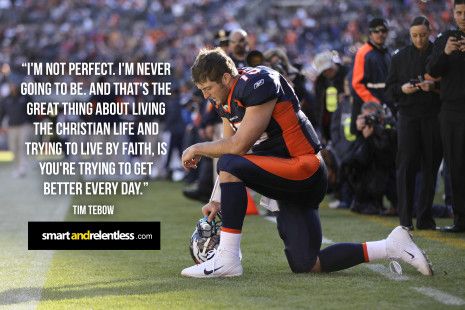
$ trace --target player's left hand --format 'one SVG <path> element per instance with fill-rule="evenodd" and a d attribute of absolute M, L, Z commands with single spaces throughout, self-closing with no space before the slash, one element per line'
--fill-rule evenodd
<path fill-rule="evenodd" d="M 213 201 L 211 201 L 202 207 L 202 212 L 204 216 L 208 216 L 208 221 L 210 222 L 215 219 L 216 215 L 221 209 L 221 205 L 219 202 Z"/>
<path fill-rule="evenodd" d="M 196 154 L 195 151 L 195 145 L 193 145 L 184 150 L 183 154 L 182 155 L 182 163 L 185 169 L 196 169 L 197 165 L 201 158 L 201 156 Z"/>

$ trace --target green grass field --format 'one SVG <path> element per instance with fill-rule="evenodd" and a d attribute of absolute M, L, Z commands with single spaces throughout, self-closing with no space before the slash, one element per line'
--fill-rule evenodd
<path fill-rule="evenodd" d="M 358 309 L 362 308 L 373 309 L 411 308 L 434 309 L 465 307 L 465 235 L 448 235 L 438 232 L 414 232 L 416 241 L 429 255 L 436 273 L 434 277 L 424 277 L 409 266 L 402 265 L 405 277 L 396 277 L 387 271 L 388 261 L 362 265 L 340 272 L 329 274 L 292 274 L 283 253 L 283 246 L 274 224 L 259 216 L 246 217 L 242 244 L 244 276 L 230 279 L 193 279 L 181 277 L 180 270 L 193 264 L 188 251 L 188 242 L 196 221 L 200 216 L 200 204 L 184 199 L 181 194 L 182 184 L 153 182 L 143 196 L 135 197 L 93 198 L 74 197 L 72 203 L 114 203 L 117 211 L 114 216 L 98 217 L 72 215 L 70 206 L 65 221 L 109 220 L 116 221 L 161 221 L 161 251 L 27 251 L 23 248 L 12 252 L 3 246 L 1 257 L 3 270 L 0 304 L 6 308 L 71 309 L 219 309 L 227 308 L 260 309 L 277 308 Z M 324 237 L 333 241 L 364 241 L 385 238 L 396 224 L 398 219 L 356 215 L 346 210 L 332 210 L 323 205 L 321 209 L 321 214 Z M 45 265 L 40 270 L 43 274 L 43 281 L 36 281 L 34 285 L 28 282 L 28 278 L 41 262 Z M 7 266 L 14 269 L 9 275 L 4 273 Z M 448 224 L 450 220 L 440 220 L 438 224 Z M 10 279 L 23 274 L 23 279 Z"/>

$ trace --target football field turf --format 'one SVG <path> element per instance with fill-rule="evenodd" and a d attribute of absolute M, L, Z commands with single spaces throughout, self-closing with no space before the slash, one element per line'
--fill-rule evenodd
<path fill-rule="evenodd" d="M 24 221 L 29 213 L 22 208 L 39 208 L 38 204 L 25 206 L 19 197 L 11 199 L 2 205 L 2 237 L 0 306 L 8 308 L 69 309 L 215 309 L 230 308 L 254 309 L 277 308 L 358 309 L 362 308 L 375 309 L 436 309 L 465 307 L 465 234 L 449 235 L 438 232 L 414 232 L 415 241 L 429 254 L 436 274 L 432 277 L 425 277 L 409 266 L 402 264 L 404 275 L 397 276 L 389 271 L 387 261 L 365 264 L 344 271 L 328 274 L 291 274 L 274 223 L 260 216 L 248 216 L 245 221 L 242 245 L 244 276 L 230 279 L 193 279 L 181 277 L 180 270 L 193 264 L 188 251 L 188 241 L 200 214 L 200 204 L 184 199 L 181 193 L 182 183 L 153 182 L 141 197 L 94 198 L 96 203 L 116 205 L 116 215 L 97 217 L 71 215 L 69 204 L 91 204 L 92 200 L 75 197 L 70 200 L 62 199 L 51 206 L 44 206 L 40 215 L 25 220 L 104 221 L 161 221 L 161 251 L 27 251 L 26 232 L 14 227 L 8 227 L 8 222 Z M 382 239 L 397 225 L 397 219 L 357 215 L 345 210 L 331 210 L 323 203 L 321 210 L 323 233 L 327 243 L 343 241 L 351 242 Z M 22 185 L 24 191 L 34 192 L 38 186 Z M 450 220 L 441 220 L 438 224 L 447 224 Z M 64 209 L 63 218 L 59 219 Z"/>

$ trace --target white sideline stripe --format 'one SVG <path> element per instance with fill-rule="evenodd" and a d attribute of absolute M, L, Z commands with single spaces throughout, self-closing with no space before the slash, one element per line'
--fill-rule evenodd
<path fill-rule="evenodd" d="M 265 216 L 264 219 L 271 222 L 276 223 L 277 223 L 276 217 L 272 216 Z"/>
<path fill-rule="evenodd" d="M 328 239 L 323 236 L 322 239 L 322 244 L 333 244 L 336 242 L 331 241 L 333 240 Z"/>
<path fill-rule="evenodd" d="M 387 278 L 394 281 L 404 281 L 409 280 L 409 277 L 405 275 L 401 275 L 391 272 L 390 269 L 380 264 L 365 264 L 366 267 L 371 270 L 382 275 Z"/>
<path fill-rule="evenodd" d="M 412 287 L 412 289 L 426 296 L 430 297 L 443 304 L 448 305 L 461 306 L 465 305 L 465 300 L 447 293 L 441 291 L 433 288 L 427 287 Z"/>
<path fill-rule="evenodd" d="M 277 223 L 276 217 L 272 216 L 265 216 L 264 219 L 271 222 L 276 223 Z M 328 239 L 323 236 L 322 239 L 322 244 L 334 244 L 334 242 L 332 240 Z"/>
<path fill-rule="evenodd" d="M 2 200 L 0 207 L 0 242 L 11 241 L 4 245 L 9 249 L 0 254 L 0 264 L 2 268 L 0 275 L 0 292 L 2 296 L 0 303 L 0 307 L 20 309 L 36 309 L 41 299 L 43 288 L 53 255 L 55 251 L 28 251 L 27 226 L 28 221 L 63 221 L 70 205 L 70 197 L 65 196 L 47 197 L 43 195 L 41 185 L 43 181 L 36 166 L 28 171 L 28 175 L 22 179 L 14 179 L 10 178 L 11 166 L 7 166 L 0 169 L 0 196 Z M 18 269 L 16 265 L 24 267 Z"/>

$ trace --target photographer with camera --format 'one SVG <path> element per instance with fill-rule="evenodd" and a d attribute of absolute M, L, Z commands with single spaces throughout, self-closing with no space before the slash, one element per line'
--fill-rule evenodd
<path fill-rule="evenodd" d="M 450 171 L 452 190 L 452 199 L 454 214 L 454 225 L 445 227 L 441 230 L 448 232 L 465 232 L 465 193 L 464 189 L 465 179 L 465 79 L 463 78 L 465 70 L 465 0 L 455 0 L 453 8 L 454 19 L 458 27 L 458 30 L 450 30 L 440 34 L 434 44 L 432 55 L 428 65 L 428 72 L 434 77 L 441 77 L 441 88 L 440 95 L 442 103 L 440 115 L 440 123 L 445 162 Z"/>
<path fill-rule="evenodd" d="M 435 90 L 435 83 L 429 75 L 425 74 L 427 61 L 432 52 L 433 45 L 429 40 L 430 32 L 430 24 L 427 18 L 423 16 L 414 18 L 409 30 L 412 44 L 394 53 L 386 83 L 386 91 L 391 100 L 398 103 L 399 111 L 397 126 L 398 149 L 396 161 L 397 174 L 398 210 L 401 225 L 413 229 L 412 223 L 416 174 L 421 173 L 421 186 L 418 197 L 416 214 L 417 218 L 416 225 L 417 229 L 436 229 L 436 224 L 433 218 L 432 210 L 435 182 L 442 157 L 442 153 L 438 115 L 440 107 L 439 95 Z"/>
<path fill-rule="evenodd" d="M 354 199 L 351 208 L 352 211 L 364 214 L 383 214 L 384 209 L 382 202 L 384 193 L 395 208 L 397 202 L 396 198 L 394 170 L 395 172 L 396 133 L 389 120 L 385 118 L 385 112 L 380 104 L 373 102 L 367 102 L 362 107 L 361 113 L 357 118 L 356 122 L 357 130 L 362 133 L 356 139 L 343 162 L 342 169 L 345 177 L 348 181 L 354 194 Z"/>

